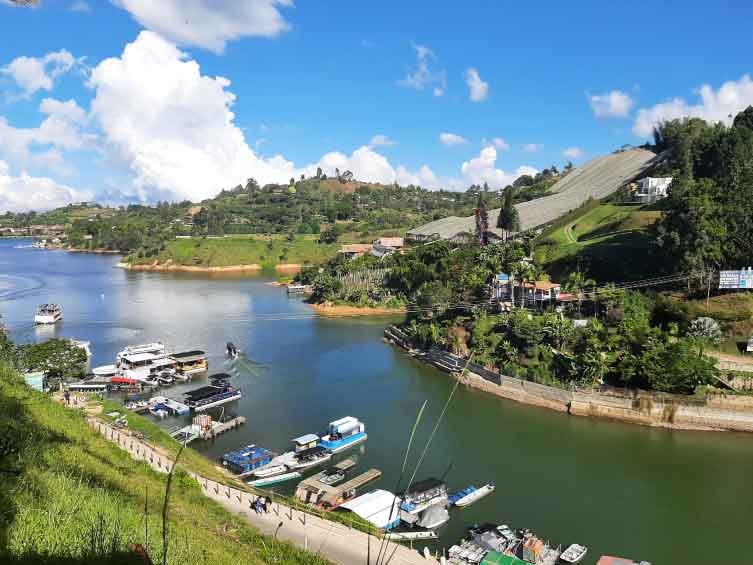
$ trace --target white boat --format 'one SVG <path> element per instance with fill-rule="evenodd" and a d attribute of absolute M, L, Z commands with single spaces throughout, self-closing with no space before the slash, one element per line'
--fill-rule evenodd
<path fill-rule="evenodd" d="M 276 475 L 272 477 L 265 478 L 249 481 L 247 484 L 250 486 L 263 487 L 301 477 L 302 476 L 300 472 L 295 471 L 287 473 Z"/>
<path fill-rule="evenodd" d="M 455 502 L 453 506 L 460 507 L 464 507 L 472 504 L 491 493 L 495 490 L 495 486 L 493 483 L 489 483 L 464 496 Z"/>
<path fill-rule="evenodd" d="M 255 470 L 253 474 L 260 479 L 269 478 L 275 476 L 280 475 L 288 471 L 288 467 L 283 464 L 274 464 L 274 459 L 271 464 L 259 468 Z"/>
<path fill-rule="evenodd" d="M 116 359 L 116 365 L 120 366 L 122 358 L 127 355 L 133 355 L 137 354 L 148 353 L 156 356 L 165 354 L 166 350 L 164 344 L 160 342 L 154 342 L 152 343 L 129 346 L 126 347 L 117 354 Z"/>
<path fill-rule="evenodd" d="M 338 453 L 365 441 L 368 437 L 365 431 L 365 425 L 351 415 L 329 423 L 326 435 L 320 438 L 318 445 L 327 449 L 334 453 Z"/>
<path fill-rule="evenodd" d="M 579 563 L 585 556 L 587 552 L 587 547 L 582 545 L 576 544 L 571 544 L 560 556 L 560 560 L 565 563 L 573 563 L 571 564 Z"/>
<path fill-rule="evenodd" d="M 38 325 L 49 325 L 57 323 L 58 321 L 62 319 L 62 310 L 60 306 L 56 304 L 43 304 L 39 306 L 34 319 L 34 323 Z"/>
<path fill-rule="evenodd" d="M 391 532 L 385 533 L 383 537 L 392 541 L 408 541 L 413 540 L 438 539 L 436 532 L 429 530 L 424 531 L 422 530 L 415 530 L 413 531 Z"/>
<path fill-rule="evenodd" d="M 290 466 L 291 469 L 296 469 L 298 470 L 310 468 L 321 464 L 331 459 L 333 453 L 326 449 L 319 447 L 315 447 L 303 452 L 296 454 L 294 462 Z"/>

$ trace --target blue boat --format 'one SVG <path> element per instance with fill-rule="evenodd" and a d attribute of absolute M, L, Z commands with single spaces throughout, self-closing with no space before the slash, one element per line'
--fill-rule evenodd
<path fill-rule="evenodd" d="M 250 472 L 271 462 L 275 454 L 261 446 L 257 446 L 252 444 L 237 450 L 226 453 L 222 457 L 222 463 L 238 474 L 245 474 Z"/>
<path fill-rule="evenodd" d="M 476 491 L 477 489 L 473 484 L 467 487 L 450 495 L 448 499 L 450 506 L 454 506 L 458 501 Z"/>
<path fill-rule="evenodd" d="M 365 425 L 355 418 L 350 416 L 346 416 L 329 424 L 326 434 L 318 441 L 318 446 L 325 448 L 335 453 L 339 452 L 354 446 L 366 440 Z"/>

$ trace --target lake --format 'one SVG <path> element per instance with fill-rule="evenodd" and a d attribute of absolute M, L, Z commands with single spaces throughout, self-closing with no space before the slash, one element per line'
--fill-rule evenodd
<path fill-rule="evenodd" d="M 411 425 L 422 402 L 428 401 L 411 461 L 414 465 L 454 384 L 446 374 L 421 364 L 381 340 L 387 319 L 328 319 L 315 316 L 299 298 L 290 298 L 266 277 L 131 272 L 116 268 L 117 257 L 19 248 L 26 240 L 0 240 L 0 310 L 14 340 L 31 341 L 60 336 L 91 340 L 94 366 L 113 362 L 115 354 L 126 345 L 161 340 L 172 350 L 200 348 L 208 352 L 211 372 L 229 371 L 245 397 L 227 409 L 249 418 L 245 426 L 209 442 L 191 444 L 211 458 L 250 442 L 278 451 L 285 450 L 291 437 L 323 430 L 328 422 L 349 414 L 366 422 L 369 441 L 348 453 L 357 455 L 359 471 L 375 466 L 385 474 L 372 486 L 394 491 Z M 588 563 L 594 563 L 601 553 L 666 564 L 743 562 L 753 513 L 753 437 L 747 434 L 671 431 L 577 417 L 528 406 L 460 387 L 456 392 L 416 478 L 443 477 L 451 490 L 495 480 L 498 491 L 471 507 L 453 512 L 451 522 L 440 531 L 440 548 L 460 539 L 470 524 L 488 521 L 529 528 L 555 544 L 583 543 L 589 547 Z M 37 304 L 56 301 L 63 307 L 64 321 L 53 328 L 34 328 L 32 321 Z M 248 358 L 229 364 L 225 356 L 225 342 L 234 341 Z M 163 389 L 169 396 L 180 398 L 180 391 L 197 386 L 196 382 Z M 171 428 L 184 420 L 166 419 L 162 425 Z"/>

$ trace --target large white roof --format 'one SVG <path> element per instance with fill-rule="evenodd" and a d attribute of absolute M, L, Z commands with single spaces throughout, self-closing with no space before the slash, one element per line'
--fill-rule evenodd
<path fill-rule="evenodd" d="M 398 508 L 402 500 L 389 491 L 377 489 L 364 494 L 342 504 L 341 506 L 351 511 L 379 528 L 387 528 L 398 519 Z"/>
<path fill-rule="evenodd" d="M 153 360 L 159 358 L 160 356 L 150 353 L 134 353 L 136 354 L 131 354 L 123 356 L 123 359 L 131 363 L 135 363 L 144 361 Z"/>

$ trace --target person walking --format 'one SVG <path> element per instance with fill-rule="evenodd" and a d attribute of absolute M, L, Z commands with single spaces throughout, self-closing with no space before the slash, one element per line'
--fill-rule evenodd
<path fill-rule="evenodd" d="M 267 496 L 265 500 L 265 506 L 264 506 L 266 514 L 267 512 L 268 514 L 270 510 L 272 505 L 272 500 L 271 498 Z"/>
<path fill-rule="evenodd" d="M 70 404 L 70 392 L 67 390 L 65 390 L 63 395 L 66 406 L 69 406 Z"/>

